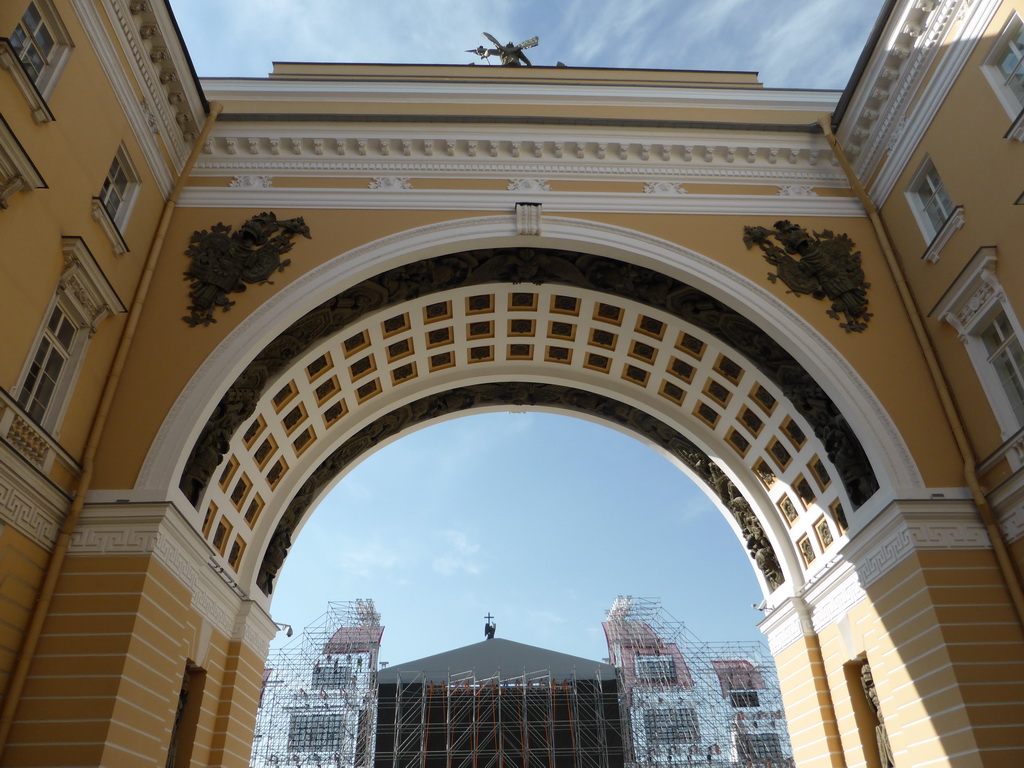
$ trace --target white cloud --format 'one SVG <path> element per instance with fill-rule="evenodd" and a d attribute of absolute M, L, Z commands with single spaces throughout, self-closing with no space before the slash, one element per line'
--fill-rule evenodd
<path fill-rule="evenodd" d="M 461 572 L 473 575 L 478 575 L 482 571 L 476 557 L 480 550 L 480 546 L 472 542 L 467 534 L 459 531 L 448 530 L 440 533 L 437 537 L 439 541 L 436 546 L 444 551 L 432 559 L 432 570 L 447 576 L 451 576 Z"/>

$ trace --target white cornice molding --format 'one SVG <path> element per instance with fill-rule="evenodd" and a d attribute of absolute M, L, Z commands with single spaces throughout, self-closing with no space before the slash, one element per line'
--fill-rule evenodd
<path fill-rule="evenodd" d="M 59 529 L 65 518 L 71 500 L 45 478 L 36 468 L 26 466 L 26 458 L 4 439 L 0 439 L 0 520 L 48 551 L 52 549 Z M 0 401 L 0 416 L 6 416 L 4 403 Z"/>
<path fill-rule="evenodd" d="M 70 294 L 78 304 L 89 325 L 90 335 L 94 333 L 99 322 L 106 317 L 125 312 L 126 308 L 109 282 L 82 237 L 62 237 L 62 250 L 64 257 L 64 267 L 59 284 L 60 290 Z"/>
<path fill-rule="evenodd" d="M 884 114 L 870 132 L 868 149 L 855 159 L 854 166 L 859 178 L 870 179 L 881 166 L 868 191 L 876 205 L 881 207 L 891 193 L 897 181 L 978 43 L 984 38 L 984 34 L 1000 4 L 1000 0 L 978 0 L 972 5 L 964 0 L 946 0 L 938 4 L 928 17 L 928 24 L 920 36 L 922 42 L 913 51 L 905 74 L 896 88 L 896 94 L 885 105 Z M 961 19 L 953 34 L 948 33 L 954 19 Z"/>
<path fill-rule="evenodd" d="M 195 167 L 196 177 L 238 172 L 307 175 L 373 173 L 429 173 L 449 176 L 492 172 L 512 178 L 525 172 L 582 175 L 589 177 L 674 173 L 691 179 L 706 176 L 730 178 L 746 183 L 823 186 L 843 189 L 849 185 L 822 135 L 746 129 L 616 127 L 531 125 L 487 126 L 449 123 L 397 125 L 371 122 L 225 122 L 218 123 Z"/>
<path fill-rule="evenodd" d="M 995 272 L 998 259 L 996 248 L 990 246 L 979 249 L 960 273 L 929 315 L 949 323 L 963 339 L 972 332 L 979 318 L 986 316 L 990 307 L 1005 298 L 1005 293 Z"/>
<path fill-rule="evenodd" d="M 505 190 L 439 190 L 405 189 L 401 190 L 367 189 L 281 188 L 259 189 L 192 187 L 183 192 L 177 207 L 251 208 L 270 207 L 293 209 L 344 209 L 513 211 L 515 203 L 521 202 L 522 193 Z M 541 193 L 546 210 L 558 212 L 645 213 L 780 216 L 825 216 L 861 218 L 864 210 L 856 199 L 841 197 L 781 197 L 777 195 L 711 195 L 689 194 L 670 197 L 644 194 L 639 186 L 635 193 L 570 192 L 546 191 Z"/>
<path fill-rule="evenodd" d="M 110 38 L 108 29 L 100 15 L 93 0 L 71 0 L 94 51 L 102 67 L 111 88 L 143 152 L 146 162 L 163 196 L 169 195 L 174 183 L 174 178 L 165 158 L 164 153 L 151 128 L 145 112 L 127 76 L 124 65 Z M 165 130 L 160 134 L 166 138 L 171 135 Z M 145 81 L 139 84 L 145 90 Z"/>
<path fill-rule="evenodd" d="M 542 106 L 547 105 L 581 105 L 645 109 L 675 108 L 705 108 L 746 110 L 805 111 L 813 115 L 833 111 L 840 95 L 837 91 L 732 88 L 710 84 L 706 86 L 678 85 L 647 86 L 628 83 L 536 83 L 462 80 L 454 82 L 439 80 L 413 82 L 399 79 L 292 79 L 285 77 L 246 79 L 201 79 L 201 85 L 209 98 L 228 104 L 232 101 L 301 102 L 356 102 L 363 104 L 487 104 Z"/>
<path fill-rule="evenodd" d="M 209 562 L 212 552 L 172 504 L 166 502 L 102 505 L 87 504 L 69 545 L 69 556 L 151 556 L 162 564 L 191 594 L 191 608 L 231 640 L 241 640 L 263 656 L 276 628 L 262 605 L 238 591 L 237 585 L 219 575 Z M 269 603 L 261 594 L 261 601 Z"/>
<path fill-rule="evenodd" d="M 782 602 L 779 606 L 770 611 L 758 626 L 761 631 L 767 638 L 770 651 L 777 658 L 780 653 L 797 642 L 804 637 L 814 637 L 814 632 L 807 606 L 801 598 L 791 597 Z"/>
<path fill-rule="evenodd" d="M 936 498 L 928 501 L 894 501 L 863 530 L 849 541 L 844 549 L 844 557 L 855 566 L 861 585 L 868 588 L 916 551 L 927 550 L 987 550 L 992 548 L 986 529 L 971 501 L 967 499 Z"/>

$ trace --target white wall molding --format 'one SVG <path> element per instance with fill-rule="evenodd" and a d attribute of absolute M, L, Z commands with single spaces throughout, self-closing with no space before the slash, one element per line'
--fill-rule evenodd
<path fill-rule="evenodd" d="M 27 459 L 4 440 L 0 440 L 0 521 L 10 526 L 46 550 L 51 550 L 69 507 L 70 499 L 66 496 L 35 469 L 26 469 Z M 0 410 L 4 404 L 0 402 Z"/>
<path fill-rule="evenodd" d="M 516 190 L 370 189 L 276 188 L 263 189 L 192 187 L 184 190 L 178 207 L 244 208 L 269 207 L 306 210 L 341 209 L 356 210 L 383 209 L 387 210 L 512 211 L 522 193 Z M 646 194 L 639 190 L 625 193 L 543 191 L 545 209 L 562 212 L 638 213 L 828 217 L 861 218 L 864 210 L 856 199 L 841 197 L 782 197 L 775 195 L 709 195 L 693 194 L 666 196 Z"/>
<path fill-rule="evenodd" d="M 775 657 L 804 637 L 814 636 L 814 630 L 809 617 L 807 607 L 800 598 L 789 598 L 765 616 L 767 617 L 757 626 L 767 638 L 770 651 Z"/>
<path fill-rule="evenodd" d="M 94 0 L 71 0 L 76 12 L 107 78 L 110 86 L 143 152 L 147 165 L 154 177 L 162 195 L 166 197 L 174 186 L 174 179 L 163 153 L 163 149 L 150 127 L 146 113 L 129 80 L 122 61 L 112 42 L 108 28 L 101 17 Z M 149 89 L 149 101 L 156 102 L 156 93 Z M 165 129 L 162 136 L 169 136 Z"/>
<path fill-rule="evenodd" d="M 972 502 L 964 499 L 935 499 L 930 501 L 895 501 L 864 530 L 847 544 L 844 555 L 855 566 L 861 583 L 865 588 L 869 587 L 917 551 L 932 550 L 991 550 L 991 542 Z"/>
<path fill-rule="evenodd" d="M 1000 0 L 976 0 L 973 4 L 964 0 L 944 0 L 933 12 L 928 22 L 933 25 L 923 36 L 927 44 L 914 60 L 915 68 L 900 96 L 889 108 L 891 113 L 906 116 L 906 124 L 898 137 L 894 137 L 888 155 L 883 158 L 882 135 L 877 135 L 875 148 L 854 163 L 861 179 L 871 178 L 875 168 L 879 168 L 868 192 L 879 208 L 885 203 L 924 135 L 978 43 L 984 39 L 984 34 L 1000 4 Z M 946 36 L 953 20 L 959 11 L 966 11 L 950 36 Z M 934 70 L 925 84 L 924 79 L 934 64 Z M 942 55 L 935 65 L 935 59 L 941 49 Z"/>
<path fill-rule="evenodd" d="M 257 600 L 250 599 L 211 565 L 211 551 L 174 506 L 168 503 L 87 505 L 77 528 L 72 534 L 68 553 L 73 556 L 151 556 L 162 564 L 191 594 L 191 608 L 230 640 L 241 640 L 265 657 L 269 642 L 277 628 L 261 604 L 270 602 L 261 594 Z"/>

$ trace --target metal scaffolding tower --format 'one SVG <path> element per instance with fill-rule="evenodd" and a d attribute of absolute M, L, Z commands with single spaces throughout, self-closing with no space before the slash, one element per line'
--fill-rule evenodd
<path fill-rule="evenodd" d="M 794 764 L 774 662 L 765 648 L 759 643 L 703 642 L 661 608 L 659 600 L 621 596 L 615 599 L 604 623 L 610 662 L 618 668 L 622 686 L 624 729 L 627 740 L 627 765 L 636 768 L 671 768 L 687 766 L 706 768 L 791 768 Z"/>
<path fill-rule="evenodd" d="M 375 726 L 378 655 L 383 628 L 372 600 L 361 599 L 350 602 L 331 602 L 326 613 L 285 647 L 272 652 L 267 659 L 249 768 L 268 768 L 280 766 L 315 766 L 319 768 L 364 768 L 372 763 Z"/>

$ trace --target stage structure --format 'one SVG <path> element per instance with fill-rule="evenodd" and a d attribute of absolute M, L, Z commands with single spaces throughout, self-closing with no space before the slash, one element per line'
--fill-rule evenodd
<path fill-rule="evenodd" d="M 335 768 L 361 768 L 367 765 L 372 746 L 376 705 L 376 671 L 383 627 L 372 600 L 362 599 L 349 602 L 331 602 L 327 612 L 288 645 L 270 653 L 266 664 L 250 763 L 251 768 L 275 766 L 331 766 Z"/>
<path fill-rule="evenodd" d="M 610 658 L 620 673 L 623 715 L 629 755 L 627 765 L 646 768 L 697 765 L 712 768 L 792 768 L 794 763 L 775 666 L 767 650 L 757 643 L 725 642 L 702 642 L 662 608 L 658 600 L 621 596 L 615 599 L 604 623 Z"/>
<path fill-rule="evenodd" d="M 488 768 L 504 766 L 527 768 L 623 768 L 624 759 L 616 674 L 611 666 L 502 639 L 490 638 L 474 645 L 381 670 L 375 768 Z"/>

